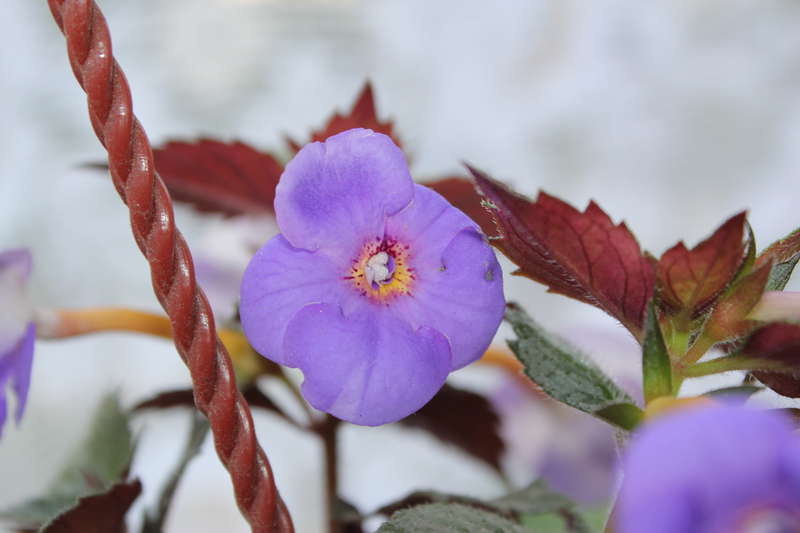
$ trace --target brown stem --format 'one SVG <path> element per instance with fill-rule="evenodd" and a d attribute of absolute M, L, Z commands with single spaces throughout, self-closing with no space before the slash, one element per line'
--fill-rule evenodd
<path fill-rule="evenodd" d="M 338 504 L 338 446 L 337 431 L 340 421 L 333 416 L 327 415 L 316 427 L 316 431 L 322 441 L 324 452 L 325 492 L 325 501 L 329 533 L 339 533 L 340 527 L 336 511 Z"/>

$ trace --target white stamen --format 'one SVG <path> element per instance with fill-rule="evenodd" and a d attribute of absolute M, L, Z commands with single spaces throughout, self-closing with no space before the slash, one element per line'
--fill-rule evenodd
<path fill-rule="evenodd" d="M 388 266 L 389 260 L 389 255 L 385 252 L 382 251 L 369 258 L 366 264 L 365 271 L 367 284 L 371 286 L 373 284 L 383 282 L 390 278 L 390 274 Z"/>

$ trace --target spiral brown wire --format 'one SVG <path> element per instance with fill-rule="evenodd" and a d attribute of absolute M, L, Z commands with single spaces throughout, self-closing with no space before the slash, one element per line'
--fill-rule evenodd
<path fill-rule="evenodd" d="M 113 57 L 109 30 L 103 15 L 93 0 L 48 0 L 53 17 L 66 38 L 69 59 L 75 76 L 87 95 L 90 120 L 97 136 L 107 151 L 111 176 L 122 199 L 129 207 L 131 225 L 136 242 L 150 264 L 154 292 L 171 320 L 177 350 L 190 370 L 197 408 L 208 417 L 219 457 L 230 473 L 238 506 L 255 533 L 293 532 L 291 518 L 277 490 L 269 463 L 257 441 L 250 408 L 237 389 L 231 359 L 216 334 L 213 314 L 203 292 L 196 282 L 191 254 L 185 241 L 175 225 L 171 200 L 165 185 L 155 171 L 151 147 L 143 129 L 133 113 L 130 89 L 123 72 Z"/>

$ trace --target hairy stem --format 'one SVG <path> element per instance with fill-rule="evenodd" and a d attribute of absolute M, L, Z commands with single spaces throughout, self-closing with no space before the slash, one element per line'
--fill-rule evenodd
<path fill-rule="evenodd" d="M 755 370 L 783 372 L 791 369 L 784 361 L 749 357 L 745 357 L 740 355 L 731 355 L 696 364 L 692 366 L 685 368 L 682 372 L 685 377 L 701 377 L 729 371 L 742 370 Z"/>

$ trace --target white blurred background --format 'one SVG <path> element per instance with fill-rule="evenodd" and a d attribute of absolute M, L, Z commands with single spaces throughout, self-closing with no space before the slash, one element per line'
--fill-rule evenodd
<path fill-rule="evenodd" d="M 656 0 L 648 2 L 555 0 L 483 1 L 189 0 L 100 1 L 111 28 L 116 55 L 132 86 L 136 112 L 153 142 L 204 135 L 242 140 L 266 150 L 280 145 L 284 133 L 301 140 L 336 109 L 347 110 L 366 78 L 372 80 L 381 116 L 391 116 L 411 158 L 413 175 L 421 179 L 458 172 L 465 159 L 531 196 L 539 187 L 582 208 L 593 198 L 616 220 L 625 219 L 644 247 L 657 255 L 683 237 L 691 246 L 731 215 L 745 208 L 761 248 L 800 225 L 797 206 L 800 147 L 800 6 L 795 0 Z M 88 123 L 84 97 L 69 69 L 65 47 L 44 0 L 6 0 L 0 23 L 0 92 L 3 118 L 0 133 L 0 247 L 29 246 L 34 253 L 35 269 L 30 293 L 37 305 L 62 307 L 115 305 L 157 310 L 146 265 L 131 237 L 125 209 L 106 177 L 78 166 L 105 156 Z M 129 403 L 163 388 L 185 386 L 188 374 L 168 341 L 118 334 L 37 344 L 28 410 L 20 427 L 6 426 L 0 445 L 0 504 L 4 506 L 40 493 L 86 429 L 90 413 L 103 393 L 117 388 Z M 488 497 L 504 491 L 492 472 L 420 433 L 391 428 L 347 428 L 342 441 L 342 494 L 366 511 L 421 486 Z M 258 432 L 300 533 L 322 532 L 319 444 L 269 415 L 257 415 Z M 248 531 L 235 507 L 228 477 L 208 445 L 182 484 L 167 531 Z M 520 301 L 540 321 L 587 345 L 582 328 L 611 332 L 630 347 L 623 330 L 595 309 L 550 294 L 527 280 L 507 279 L 507 298 Z M 187 414 L 175 412 L 141 418 L 142 436 L 134 469 L 154 495 L 186 436 Z M 191 244 L 200 246 L 220 222 L 179 207 L 178 222 Z M 478 370 L 467 369 L 454 379 L 486 385 Z M 603 365 L 626 349 L 595 353 Z M 546 428 L 532 429 L 532 439 L 547 439 Z"/>

